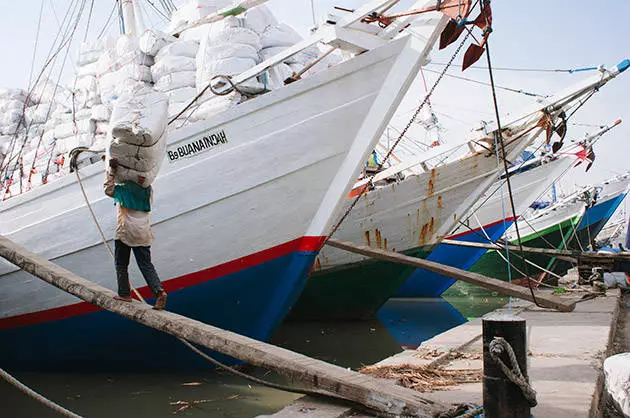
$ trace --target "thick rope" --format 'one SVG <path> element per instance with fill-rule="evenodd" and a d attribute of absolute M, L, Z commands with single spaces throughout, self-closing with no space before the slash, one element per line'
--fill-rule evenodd
<path fill-rule="evenodd" d="M 74 418 L 81 418 L 81 416 L 74 413 L 68 410 L 63 407 L 40 394 L 31 389 L 2 369 L 0 369 L 0 376 L 6 381 L 28 396 L 34 399 L 63 416 Z"/>
<path fill-rule="evenodd" d="M 489 349 L 489 354 L 491 358 L 500 368 L 507 378 L 519 387 L 528 403 L 531 407 L 535 407 L 537 405 L 536 392 L 530 385 L 528 380 L 523 375 L 517 360 L 513 349 L 509 343 L 502 337 L 496 337 L 490 342 Z M 509 367 L 501 360 L 500 355 L 504 353 L 507 353 L 511 366 L 511 368 Z"/>

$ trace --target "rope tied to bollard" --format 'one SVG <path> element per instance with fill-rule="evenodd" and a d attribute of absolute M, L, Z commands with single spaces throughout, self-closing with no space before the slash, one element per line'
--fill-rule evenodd
<path fill-rule="evenodd" d="M 536 392 L 531 386 L 527 378 L 523 375 L 517 360 L 513 349 L 509 343 L 502 337 L 496 337 L 490 342 L 489 349 L 489 354 L 492 359 L 500 368 L 507 378 L 520 388 L 525 398 L 531 407 L 537 406 Z M 511 366 L 511 370 L 503 361 L 500 357 L 503 353 L 507 353 Z"/>

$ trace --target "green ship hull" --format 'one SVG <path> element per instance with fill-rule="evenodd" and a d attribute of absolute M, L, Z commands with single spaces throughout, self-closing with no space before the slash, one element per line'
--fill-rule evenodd
<path fill-rule="evenodd" d="M 520 258 L 520 254 L 514 252 L 510 252 L 510 261 L 511 267 L 510 276 L 508 276 L 508 270 L 504 252 L 500 254 L 494 250 L 489 250 L 471 267 L 470 271 L 505 281 L 509 279 L 520 279 L 524 277 L 524 273 L 529 273 L 530 276 L 537 276 L 543 272 L 534 266 L 528 265 Z M 535 232 L 520 239 L 523 246 L 538 248 L 548 248 L 563 249 L 568 239 L 574 235 L 574 231 L 580 220 L 579 215 L 548 227 L 541 231 Z M 556 258 L 538 254 L 525 254 L 526 258 L 533 263 L 546 269 L 553 271 L 555 267 Z M 518 244 L 518 241 L 512 241 L 512 244 Z"/>
<path fill-rule="evenodd" d="M 374 317 L 377 310 L 390 298 L 415 270 L 415 267 L 370 259 L 362 262 L 312 273 L 299 299 L 291 310 L 287 320 L 301 321 L 322 320 L 360 320 Z M 430 252 L 430 247 L 419 247 L 403 253 L 409 256 L 423 258 L 427 257 Z"/>

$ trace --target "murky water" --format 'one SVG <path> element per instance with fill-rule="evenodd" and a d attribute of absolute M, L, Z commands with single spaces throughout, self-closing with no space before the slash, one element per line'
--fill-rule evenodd
<path fill-rule="evenodd" d="M 251 384 L 239 378 L 220 372 L 147 373 L 141 374 L 131 372 L 123 374 L 102 374 L 14 373 L 18 378 L 34 389 L 78 414 L 94 418 L 125 417 L 251 417 L 275 412 L 299 396 Z M 457 286 L 441 299 L 413 300 L 409 299 L 391 300 L 379 311 L 377 319 L 367 321 L 337 322 L 284 323 L 272 340 L 274 344 L 345 367 L 357 368 L 362 365 L 371 364 L 401 351 L 403 347 L 415 347 L 428 338 L 504 305 L 508 300 L 490 292 L 470 286 Z M 0 383 L 0 417 L 14 418 L 53 417 L 57 415 L 5 383 Z M 281 377 L 263 370 L 252 370 L 253 375 L 277 382 L 284 381 Z M 10 372 L 10 365 L 2 365 Z"/>

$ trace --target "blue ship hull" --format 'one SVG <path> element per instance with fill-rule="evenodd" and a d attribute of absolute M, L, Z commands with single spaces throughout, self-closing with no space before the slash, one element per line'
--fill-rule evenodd
<path fill-rule="evenodd" d="M 457 280 L 423 269 L 417 269 L 398 290 L 396 297 L 406 297 L 423 298 L 438 297 L 452 285 Z M 469 269 L 487 250 L 479 249 L 440 244 L 426 259 L 439 263 L 465 270 Z M 513 223 L 513 220 L 506 220 L 484 227 L 484 231 L 477 229 L 458 236 L 452 239 L 466 242 L 485 243 L 489 242 L 485 234 L 493 241 L 498 240 Z"/>
<path fill-rule="evenodd" d="M 38 322 L 7 329 L 7 323 L 1 324 L 3 329 L 0 333 L 0 355 L 6 368 L 13 370 L 62 371 L 100 370 L 118 370 L 127 371 L 214 368 L 211 364 L 188 349 L 174 337 L 141 325 L 109 312 L 98 310 L 86 302 L 63 308 L 69 311 L 60 314 L 57 309 L 49 313 L 51 320 L 46 320 L 47 312 L 38 312 L 35 321 L 27 318 L 21 322 Z M 293 251 L 218 277 L 210 277 L 203 281 L 171 291 L 166 281 L 165 287 L 169 292 L 167 310 L 260 340 L 267 340 L 275 330 L 297 299 L 299 292 L 303 287 L 318 251 Z M 196 281 L 203 272 L 192 273 Z M 217 357 L 225 361 L 234 362 L 233 358 Z M 67 316 L 61 319 L 53 319 L 60 316 Z"/>

